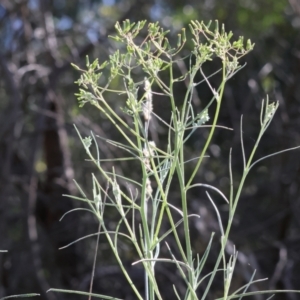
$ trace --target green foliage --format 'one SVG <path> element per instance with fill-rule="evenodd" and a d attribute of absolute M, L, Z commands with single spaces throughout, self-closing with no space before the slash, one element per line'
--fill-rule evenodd
<path fill-rule="evenodd" d="M 86 70 L 82 70 L 75 66 L 82 73 L 77 83 L 80 89 L 77 95 L 80 107 L 89 102 L 106 116 L 127 142 L 107 141 L 111 144 L 122 149 L 140 164 L 140 181 L 122 177 L 116 173 L 114 168 L 109 172 L 103 167 L 97 143 L 97 137 L 93 135 L 83 138 L 76 128 L 88 157 L 113 189 L 111 194 L 103 187 L 92 173 L 93 199 L 88 198 L 82 188 L 76 183 L 82 197 L 70 197 L 87 203 L 90 207 L 89 211 L 96 217 L 122 271 L 136 295 L 137 299 L 162 299 L 155 275 L 156 262 L 171 263 L 177 267 L 178 273 L 186 284 L 185 295 L 180 295 L 174 285 L 174 294 L 179 299 L 199 299 L 197 292 L 204 279 L 209 279 L 201 299 L 206 299 L 218 272 L 222 272 L 224 281 L 222 299 L 240 298 L 253 294 L 268 293 L 264 292 L 247 293 L 249 286 L 255 283 L 253 276 L 248 284 L 234 292 L 230 290 L 232 283 L 237 254 L 234 250 L 229 258 L 224 255 L 235 213 L 246 178 L 251 168 L 266 157 L 254 161 L 255 152 L 278 107 L 278 103 L 269 103 L 268 98 L 261 110 L 261 129 L 249 157 L 245 156 L 241 123 L 241 143 L 244 163 L 242 177 L 234 191 L 230 157 L 230 193 L 227 197 L 215 187 L 195 182 L 195 177 L 201 166 L 215 132 L 223 98 L 224 88 L 229 79 L 241 69 L 240 59 L 254 48 L 250 40 L 245 43 L 243 37 L 233 40 L 233 32 L 228 32 L 216 22 L 213 30 L 211 23 L 192 21 L 189 25 L 193 46 L 188 56 L 180 56 L 187 39 L 185 29 L 179 33 L 176 46 L 169 44 L 168 33 L 156 23 L 149 23 L 146 28 L 146 21 L 135 23 L 126 20 L 122 24 L 116 23 L 117 35 L 110 37 L 120 44 L 119 49 L 109 56 L 108 60 L 101 64 L 96 60 L 91 64 L 87 57 Z M 188 194 L 191 189 L 200 186 L 213 190 L 221 195 L 228 206 L 228 223 L 224 226 L 218 208 L 210 194 L 206 192 L 216 213 L 221 234 L 220 251 L 214 266 L 209 274 L 202 274 L 212 243 L 211 239 L 201 259 L 193 254 L 190 235 L 189 219 L 200 216 L 189 213 L 188 202 Z M 135 264 L 142 264 L 145 272 L 145 297 L 136 287 L 124 265 L 118 246 L 118 241 L 122 236 L 131 242 L 139 259 Z M 185 143 L 193 133 L 210 120 L 209 133 L 191 174 L 186 174 Z M 200 74 L 212 93 L 212 97 L 201 113 L 195 112 L 192 103 L 192 95 L 197 84 L 195 77 Z M 149 123 L 156 117 L 168 131 L 168 144 L 165 150 L 148 138 Z M 154 93 L 161 95 L 170 102 L 171 116 L 168 124 L 159 118 L 153 110 L 152 97 Z M 203 72 L 203 65 L 217 58 L 222 66 L 220 73 L 222 79 L 219 86 L 213 86 L 208 75 Z M 132 119 L 128 123 L 123 115 L 116 112 L 112 104 L 106 100 L 106 93 L 114 94 L 118 97 L 125 94 L 123 112 Z M 105 219 L 105 209 L 109 205 L 119 213 L 120 220 L 113 230 L 107 226 Z M 183 101 L 179 109 L 174 91 L 174 84 L 185 80 L 189 78 Z M 178 179 L 181 203 L 180 207 L 175 207 L 169 197 L 171 184 Z M 176 77 L 175 72 L 179 59 L 189 66 L 187 72 Z M 172 249 L 165 240 L 173 236 L 180 258 L 176 258 Z M 124 84 L 121 90 L 113 90 L 112 83 L 115 78 L 121 78 Z M 109 73 L 104 84 L 98 84 L 104 68 L 109 68 Z M 122 180 L 134 186 L 127 193 L 120 185 Z M 160 258 L 160 251 L 165 244 L 169 254 L 168 258 Z M 162 221 L 166 218 L 171 226 L 166 232 L 162 232 Z M 56 291 L 94 296 L 90 293 L 52 289 Z M 209 117 L 208 110 L 214 102 L 215 108 L 213 115 Z M 184 232 L 184 246 L 179 231 L 182 225 Z M 96 297 L 111 299 L 109 296 L 97 295 Z M 168 79 L 162 76 L 164 72 L 168 74 Z M 136 74 L 142 75 L 137 81 Z M 140 223 L 136 224 L 136 215 Z"/>
<path fill-rule="evenodd" d="M 252 28 L 258 32 L 269 30 L 271 26 L 278 25 L 282 24 L 284 20 L 283 13 L 287 5 L 286 1 L 280 0 L 275 2 L 271 1 L 267 1 L 263 2 L 259 1 L 252 1 L 250 2 L 246 0 L 240 1 L 241 6 L 237 14 L 237 19 L 241 26 L 249 25 L 254 18 L 258 20 L 253 24 L 255 28 Z"/>
<path fill-rule="evenodd" d="M 0 298 L 0 300 L 3 300 L 17 298 L 26 298 L 40 296 L 40 294 L 33 293 L 30 293 L 26 294 L 14 295 L 3 297 L 4 298 Z"/>

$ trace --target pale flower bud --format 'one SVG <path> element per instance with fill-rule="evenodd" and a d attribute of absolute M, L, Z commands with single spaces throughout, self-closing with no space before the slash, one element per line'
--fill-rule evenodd
<path fill-rule="evenodd" d="M 150 121 L 151 117 L 151 114 L 153 110 L 152 99 L 152 94 L 151 87 L 150 83 L 148 79 L 145 79 L 145 87 L 144 87 L 146 92 L 145 97 L 146 98 L 145 102 L 143 106 L 143 113 L 145 121 Z"/>

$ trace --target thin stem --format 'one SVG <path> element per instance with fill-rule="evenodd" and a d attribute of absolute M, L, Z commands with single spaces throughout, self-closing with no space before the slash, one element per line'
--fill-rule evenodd
<path fill-rule="evenodd" d="M 92 293 L 94 277 L 95 273 L 96 262 L 98 251 L 99 242 L 100 238 L 100 234 L 97 234 L 96 244 L 94 257 L 93 262 L 93 264 L 91 278 L 89 292 L 90 294 Z M 107 186 L 104 200 L 104 204 L 105 206 L 107 192 L 108 188 L 108 184 Z M 99 222 L 98 229 L 98 233 L 100 233 L 101 229 L 101 222 Z M 99 157 L 99 153 L 97 150 L 97 157 Z M 100 217 L 104 218 L 103 217 L 104 210 L 102 212 L 102 216 Z M 87 299 L 91 300 L 91 295 L 89 295 L 89 298 Z"/>
<path fill-rule="evenodd" d="M 196 175 L 201 164 L 212 139 L 216 126 L 219 115 L 222 100 L 225 86 L 226 82 L 226 72 L 225 74 L 226 68 L 226 64 L 224 60 L 223 61 L 223 69 L 222 73 L 223 75 L 223 79 L 221 85 L 219 94 L 217 98 L 217 105 L 215 114 L 212 126 L 208 137 L 197 163 L 191 176 L 187 183 L 186 188 L 187 189 L 191 184 L 193 180 Z"/>
<path fill-rule="evenodd" d="M 221 260 L 224 254 L 225 249 L 228 239 L 230 231 L 233 221 L 233 217 L 235 213 L 240 197 L 244 184 L 248 174 L 251 167 L 252 161 L 256 152 L 257 148 L 262 137 L 265 131 L 265 126 L 269 126 L 269 123 L 267 123 L 262 125 L 261 129 L 258 135 L 258 137 L 248 160 L 245 168 L 244 168 L 242 177 L 235 197 L 233 203 L 232 208 L 229 213 L 229 218 L 225 234 L 221 244 L 221 248 L 211 276 L 205 291 L 201 299 L 204 300 L 209 290 L 218 268 Z M 272 118 L 268 121 L 270 122 Z"/>

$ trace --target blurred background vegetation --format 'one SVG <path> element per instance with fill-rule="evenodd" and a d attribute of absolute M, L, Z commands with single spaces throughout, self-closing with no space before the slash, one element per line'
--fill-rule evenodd
<path fill-rule="evenodd" d="M 78 238 L 97 231 L 96 219 L 82 212 L 67 216 L 63 221 L 58 221 L 66 211 L 79 205 L 61 195 L 77 193 L 72 181 L 74 177 L 89 194 L 91 164 L 85 161 L 86 156 L 73 127 L 74 123 L 84 135 L 91 131 L 103 137 L 117 140 L 121 139 L 105 117 L 88 105 L 80 109 L 74 95 L 78 90 L 74 83 L 80 75 L 70 66 L 72 62 L 84 67 L 86 54 L 103 62 L 118 46 L 106 37 L 114 32 L 114 23 L 125 19 L 159 21 L 162 26 L 171 30 L 169 40 L 178 38 L 176 33 L 192 19 L 208 21 L 217 19 L 237 36 L 242 35 L 256 43 L 255 49 L 243 60 L 248 64 L 228 82 L 219 124 L 233 128 L 234 132 L 218 129 L 209 151 L 209 155 L 195 181 L 212 184 L 224 191 L 228 192 L 228 151 L 233 147 L 233 160 L 234 180 L 239 180 L 242 169 L 239 128 L 241 114 L 244 115 L 244 138 L 246 150 L 253 146 L 259 126 L 259 111 L 262 100 L 268 93 L 271 101 L 279 100 L 280 107 L 257 153 L 257 158 L 289 147 L 300 145 L 300 3 L 296 0 L 223 0 L 177 0 L 0 0 L 0 7 L 0 201 L 0 248 L 9 252 L 0 254 L 0 297 L 18 293 L 37 292 L 42 294 L 42 299 L 54 300 L 72 298 L 62 294 L 44 293 L 50 287 L 88 291 L 96 238 L 89 238 L 63 250 L 57 249 Z M 273 157 L 257 165 L 247 180 L 233 228 L 228 253 L 235 244 L 239 252 L 235 283 L 237 288 L 249 281 L 252 271 L 257 268 L 257 278 L 270 278 L 252 289 L 300 289 L 300 159 L 299 150 Z M 126 299 L 135 299 L 119 269 L 104 239 L 100 238 L 94 291 Z M 191 221 L 191 232 L 195 253 L 203 253 L 212 230 L 218 232 L 217 221 L 213 210 L 203 191 L 194 189 L 189 200 L 191 212 L 200 213 L 201 219 Z M 161 278 L 165 299 L 174 299 L 172 283 L 176 284 L 179 291 L 184 289 L 184 283 L 177 280 L 175 267 L 160 265 L 156 274 Z M 125 241 L 119 245 L 137 287 L 143 290 L 142 269 L 130 266 L 136 255 Z M 193 157 L 198 155 L 207 134 L 205 130 L 198 131 L 188 142 L 187 155 Z M 200 85 L 193 100 L 195 108 L 199 113 L 212 96 L 206 86 Z M 160 146 L 166 144 L 166 132 L 158 122 L 151 127 L 151 138 Z M 168 104 L 156 95 L 154 99 L 154 111 L 165 120 L 169 119 Z M 99 145 L 103 158 L 121 157 L 120 150 L 100 141 Z M 138 178 L 134 167 L 125 162 L 114 163 L 118 173 Z M 217 236 L 206 272 L 212 264 L 218 249 Z M 217 281 L 209 297 L 213 299 L 219 295 L 220 287 Z M 115 109 L 119 111 L 124 99 L 107 99 L 115 102 Z M 175 187 L 172 193 L 172 204 L 180 203 Z M 298 295 L 281 295 L 277 299 L 300 299 Z M 176 93 L 179 102 L 185 87 L 179 85 Z M 220 201 L 220 209 L 226 222 L 226 206 Z M 206 71 L 211 74 L 218 66 L 213 63 Z M 109 220 L 112 224 L 118 220 L 113 211 Z M 105 166 L 111 170 L 113 163 L 108 162 Z M 184 72 L 186 66 L 182 65 L 178 70 Z M 265 299 L 261 295 L 252 299 Z M 217 77 L 211 81 L 218 83 Z M 123 82 L 115 82 L 116 87 Z"/>

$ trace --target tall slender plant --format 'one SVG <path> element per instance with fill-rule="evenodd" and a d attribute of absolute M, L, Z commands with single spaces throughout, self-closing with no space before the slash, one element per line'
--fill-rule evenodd
<path fill-rule="evenodd" d="M 185 295 L 180 295 L 174 284 L 174 295 L 179 299 L 206 299 L 218 272 L 223 272 L 224 284 L 222 299 L 233 299 L 256 294 L 281 292 L 273 291 L 247 292 L 249 286 L 255 283 L 253 276 L 248 284 L 233 292 L 230 289 L 237 257 L 237 253 L 233 252 L 229 259 L 225 256 L 225 248 L 227 244 L 233 220 L 245 181 L 249 172 L 257 163 L 266 158 L 295 148 L 285 150 L 254 160 L 256 150 L 278 107 L 278 102 L 270 103 L 268 98 L 262 103 L 260 122 L 260 130 L 250 156 L 246 157 L 243 144 L 242 125 L 241 119 L 241 141 L 243 157 L 243 174 L 236 191 L 233 186 L 233 179 L 231 167 L 231 153 L 229 158 L 230 192 L 227 198 L 220 190 L 212 186 L 195 182 L 195 178 L 214 136 L 223 100 L 224 91 L 227 81 L 241 69 L 240 59 L 254 48 L 250 40 L 245 43 L 242 36 L 233 41 L 233 32 L 228 32 L 216 22 L 214 29 L 202 22 L 191 21 L 189 28 L 193 47 L 189 54 L 182 57 L 183 49 L 186 42 L 186 32 L 184 28 L 179 34 L 176 46 L 170 44 L 167 37 L 168 32 L 161 28 L 158 23 L 149 23 L 146 29 L 146 21 L 135 23 L 125 20 L 122 25 L 116 24 L 117 35 L 110 37 L 120 44 L 120 49 L 111 54 L 108 60 L 100 64 L 97 59 L 91 63 L 87 57 L 86 70 L 73 66 L 82 73 L 77 83 L 80 89 L 77 95 L 80 106 L 89 103 L 98 109 L 119 132 L 125 142 L 108 140 L 107 142 L 126 151 L 131 157 L 139 162 L 142 175 L 140 181 L 122 177 L 113 169 L 108 171 L 103 166 L 97 143 L 99 137 L 92 134 L 84 138 L 76 127 L 77 132 L 88 157 L 92 161 L 111 187 L 112 193 L 108 193 L 106 188 L 101 185 L 94 174 L 91 175 L 93 198 L 88 198 L 82 187 L 75 181 L 81 196 L 67 196 L 86 203 L 89 207 L 89 211 L 98 219 L 101 234 L 105 236 L 120 267 L 138 299 L 163 299 L 155 274 L 156 262 L 173 263 L 186 284 Z M 198 186 L 204 186 L 209 190 L 217 191 L 228 205 L 228 222 L 224 226 L 217 206 L 208 191 L 207 196 L 215 209 L 221 234 L 219 254 L 210 273 L 203 275 L 203 269 L 212 245 L 213 232 L 203 257 L 193 256 L 189 224 L 190 217 L 200 217 L 189 213 L 187 192 Z M 139 259 L 133 263 L 143 265 L 145 276 L 145 295 L 141 294 L 127 271 L 118 248 L 118 241 L 121 236 L 131 242 Z M 209 127 L 209 133 L 199 156 L 190 174 L 186 174 L 185 144 L 191 135 L 202 126 Z M 168 129 L 168 144 L 164 150 L 149 139 L 149 127 L 154 117 Z M 198 85 L 202 82 L 208 86 L 212 93 L 212 97 L 200 113 L 195 112 L 192 102 L 193 93 Z M 155 91 L 169 100 L 171 109 L 170 119 L 167 124 L 153 110 L 152 99 L 155 87 Z M 203 70 L 203 65 L 208 64 L 214 59 L 221 61 L 221 81 L 219 86 L 215 87 Z M 119 214 L 120 220 L 113 231 L 106 224 L 106 206 L 112 206 Z M 179 183 L 181 206 L 174 206 L 169 199 L 171 185 L 176 177 Z M 107 93 L 126 96 L 121 115 L 114 110 L 114 103 L 107 100 Z M 188 83 L 184 98 L 179 107 L 174 90 L 174 84 L 187 79 Z M 130 182 L 138 191 L 139 202 L 133 195 L 120 187 L 120 180 Z M 108 299 L 113 297 L 86 292 L 51 289 L 51 291 L 74 293 Z M 175 76 L 178 61 L 184 61 L 187 66 L 186 74 Z M 175 250 L 165 242 L 167 236 L 173 236 L 180 257 L 174 257 Z M 164 258 L 160 255 L 161 244 L 166 244 L 170 257 Z M 123 83 L 121 90 L 113 89 L 114 80 L 121 78 Z M 204 279 L 208 280 L 202 296 L 197 292 Z M 170 225 L 170 229 L 164 232 L 161 224 L 166 217 Z M 185 242 L 183 246 L 178 230 L 183 226 Z M 124 120 L 125 114 L 131 118 L 131 123 Z M 109 76 L 103 76 L 104 70 L 109 70 Z M 200 74 L 203 79 L 200 83 L 196 81 Z M 214 110 L 212 116 L 208 114 L 213 106 Z M 141 223 L 136 225 L 137 214 Z M 143 75 L 136 80 L 138 72 Z"/>

